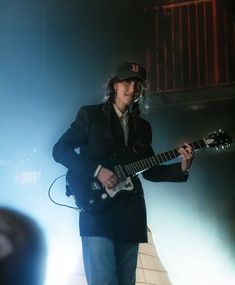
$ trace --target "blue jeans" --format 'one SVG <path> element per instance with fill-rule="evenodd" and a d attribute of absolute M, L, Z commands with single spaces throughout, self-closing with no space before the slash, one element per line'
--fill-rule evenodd
<path fill-rule="evenodd" d="M 82 237 L 83 257 L 84 264 L 87 281 L 89 285 L 135 285 L 135 275 L 137 263 L 138 251 L 138 243 L 118 243 L 114 242 L 107 238 L 103 237 Z"/>

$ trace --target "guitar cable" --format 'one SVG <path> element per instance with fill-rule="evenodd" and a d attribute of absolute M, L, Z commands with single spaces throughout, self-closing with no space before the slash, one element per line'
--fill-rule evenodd
<path fill-rule="evenodd" d="M 66 207 L 77 211 L 81 211 L 76 207 L 70 206 L 66 204 L 64 204 L 57 202 L 52 198 L 51 193 L 52 188 L 56 182 L 60 179 L 67 176 L 65 175 L 67 174 L 62 174 L 64 175 L 61 175 L 54 179 L 54 180 L 50 185 L 48 189 L 48 196 L 51 201 L 55 204 L 59 206 Z M 68 185 L 66 182 L 66 196 L 71 196 L 67 193 L 69 193 Z"/>

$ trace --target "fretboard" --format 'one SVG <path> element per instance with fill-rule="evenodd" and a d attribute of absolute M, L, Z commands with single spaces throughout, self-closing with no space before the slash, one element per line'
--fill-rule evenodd
<path fill-rule="evenodd" d="M 145 170 L 164 163 L 165 162 L 172 160 L 180 156 L 178 149 L 175 149 L 155 155 L 136 161 L 121 166 L 123 171 L 126 175 L 128 178 L 128 176 L 132 176 Z M 190 144 L 193 150 L 196 150 L 207 147 L 207 145 L 204 139 L 193 142 L 194 143 L 190 143 Z"/>

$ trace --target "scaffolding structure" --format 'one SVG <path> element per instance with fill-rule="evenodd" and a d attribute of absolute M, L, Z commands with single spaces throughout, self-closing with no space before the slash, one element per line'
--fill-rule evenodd
<path fill-rule="evenodd" d="M 164 1 L 156 6 L 145 10 L 150 20 L 147 29 L 146 65 L 149 76 L 149 85 L 151 93 L 170 92 L 217 86 L 230 85 L 235 83 L 235 21 L 232 13 L 229 13 L 229 8 L 223 5 L 223 1 L 213 0 L 191 0 L 187 1 Z"/>

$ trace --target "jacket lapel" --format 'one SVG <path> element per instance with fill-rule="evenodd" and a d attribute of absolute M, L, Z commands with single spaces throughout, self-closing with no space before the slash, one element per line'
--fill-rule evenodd
<path fill-rule="evenodd" d="M 121 123 L 120 124 L 120 120 L 117 115 L 114 109 L 112 111 L 112 118 L 111 122 L 112 126 L 112 133 L 114 141 L 115 147 L 116 148 L 121 149 L 125 148 L 125 142 L 124 135 Z"/>

